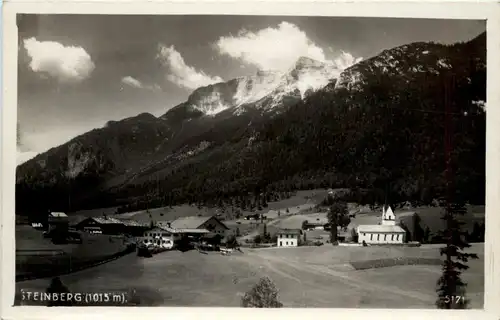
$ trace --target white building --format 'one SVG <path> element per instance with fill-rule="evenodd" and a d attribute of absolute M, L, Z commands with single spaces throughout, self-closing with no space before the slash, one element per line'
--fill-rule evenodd
<path fill-rule="evenodd" d="M 171 249 L 175 247 L 176 242 L 185 236 L 193 240 L 198 240 L 209 235 L 218 235 L 223 238 L 229 229 L 227 226 L 214 216 L 208 217 L 196 217 L 185 217 L 179 218 L 171 222 L 158 222 L 156 226 L 152 229 L 144 232 L 142 239 L 142 242 L 146 245 L 150 245 L 167 249 Z"/>
<path fill-rule="evenodd" d="M 377 225 L 361 225 L 357 227 L 358 243 L 363 243 L 363 241 L 369 244 L 397 244 L 404 243 L 405 239 L 405 231 L 401 227 L 396 225 L 395 215 L 391 208 L 389 207 L 386 209 L 384 205 L 382 212 L 381 223 Z"/>
<path fill-rule="evenodd" d="M 154 228 L 145 232 L 143 236 L 142 240 L 145 245 L 150 245 L 167 249 L 171 249 L 174 248 L 175 242 L 180 239 L 181 233 L 174 229 L 164 226 L 158 226 Z"/>
<path fill-rule="evenodd" d="M 284 229 L 277 232 L 277 246 L 280 247 L 295 247 L 299 246 L 301 239 L 302 231 L 299 229 Z"/>

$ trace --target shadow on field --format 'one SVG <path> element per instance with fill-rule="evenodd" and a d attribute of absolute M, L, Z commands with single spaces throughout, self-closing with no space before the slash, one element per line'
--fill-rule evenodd
<path fill-rule="evenodd" d="M 368 260 L 364 261 L 350 262 L 350 263 L 355 270 L 365 270 L 370 269 L 390 267 L 394 266 L 411 265 L 442 265 L 442 259 L 425 258 L 399 257 L 397 258 L 391 258 Z"/>

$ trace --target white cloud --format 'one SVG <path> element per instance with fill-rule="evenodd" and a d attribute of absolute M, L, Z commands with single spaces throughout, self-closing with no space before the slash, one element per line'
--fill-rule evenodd
<path fill-rule="evenodd" d="M 56 79 L 61 83 L 74 82 L 79 82 L 88 78 L 96 67 L 90 56 L 83 47 L 65 46 L 57 42 L 51 41 L 40 41 L 32 37 L 23 41 L 24 48 L 31 59 L 30 65 L 31 71 L 47 74 Z"/>
<path fill-rule="evenodd" d="M 32 151 L 22 151 L 18 149 L 17 151 L 16 158 L 17 165 L 19 165 L 30 160 L 40 153 Z"/>
<path fill-rule="evenodd" d="M 340 67 L 356 61 L 350 54 L 344 53 L 338 58 L 332 61 L 328 59 L 323 49 L 309 39 L 305 32 L 299 29 L 296 25 L 286 22 L 282 22 L 276 28 L 270 27 L 254 32 L 243 30 L 239 32 L 238 36 L 234 36 L 220 37 L 214 45 L 220 53 L 242 61 L 246 63 L 254 65 L 263 70 L 269 70 L 286 71 L 302 56 L 327 63 L 332 63 Z"/>
<path fill-rule="evenodd" d="M 223 79 L 217 76 L 214 77 L 206 74 L 202 70 L 197 70 L 193 67 L 187 65 L 179 52 L 172 46 L 168 47 L 164 45 L 159 45 L 159 51 L 157 58 L 161 61 L 163 65 L 169 69 L 169 73 L 167 76 L 168 80 L 182 87 L 189 89 L 194 89 L 223 81 Z"/>
<path fill-rule="evenodd" d="M 121 80 L 121 82 L 128 85 L 132 87 L 139 88 L 143 88 L 143 84 L 138 80 L 130 76 L 126 76 L 128 77 L 123 77 Z"/>
<path fill-rule="evenodd" d="M 157 85 L 146 85 L 144 84 L 140 81 L 130 76 L 125 76 L 127 77 L 123 77 L 121 80 L 122 83 L 135 88 L 144 89 L 155 91 L 159 91 L 161 88 Z"/>
<path fill-rule="evenodd" d="M 361 58 L 356 58 L 351 54 L 347 52 L 342 51 L 342 53 L 332 61 L 333 63 L 338 69 L 343 70 L 361 61 L 363 59 Z"/>

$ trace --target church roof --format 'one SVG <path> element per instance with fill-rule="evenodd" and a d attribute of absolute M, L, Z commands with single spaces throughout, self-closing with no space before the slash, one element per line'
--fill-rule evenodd
<path fill-rule="evenodd" d="M 359 225 L 357 228 L 358 233 L 405 233 L 405 232 L 400 226 L 394 225 Z"/>
<path fill-rule="evenodd" d="M 382 208 L 382 212 L 383 216 L 389 215 L 393 216 L 395 215 L 391 207 L 389 206 L 385 207 L 384 205 Z"/>

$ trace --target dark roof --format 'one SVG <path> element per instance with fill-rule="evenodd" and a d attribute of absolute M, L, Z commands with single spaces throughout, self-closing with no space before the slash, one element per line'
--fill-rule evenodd
<path fill-rule="evenodd" d="M 99 230 L 102 228 L 98 226 L 86 226 L 83 228 L 88 229 L 92 229 Z"/>
<path fill-rule="evenodd" d="M 216 220 L 224 226 L 224 228 L 229 229 L 227 226 L 214 216 L 203 217 L 194 216 L 190 216 L 186 217 L 178 218 L 170 223 L 170 227 L 176 229 L 197 229 L 199 228 L 206 222 L 210 219 L 214 218 Z"/>
<path fill-rule="evenodd" d="M 121 221 L 114 218 L 106 217 L 107 218 L 101 217 L 90 217 L 88 218 L 83 220 L 78 223 L 79 224 L 83 223 L 89 220 L 93 220 L 97 223 L 102 225 L 105 224 L 111 224 L 124 225 Z"/>
<path fill-rule="evenodd" d="M 170 223 L 171 228 L 178 229 L 195 229 L 199 228 L 202 224 L 209 220 L 212 217 L 210 217 L 186 216 L 188 217 L 182 217 L 175 220 Z"/>
<path fill-rule="evenodd" d="M 277 234 L 292 234 L 301 235 L 302 233 L 303 232 L 299 229 L 281 229 L 277 231 Z"/>
<path fill-rule="evenodd" d="M 168 227 L 166 224 L 158 224 L 158 225 L 154 227 L 171 233 L 178 234 L 183 234 L 181 233 L 188 234 L 207 234 L 211 232 L 205 229 L 195 228 L 186 228 L 184 229 Z"/>
<path fill-rule="evenodd" d="M 119 221 L 126 226 L 133 227 L 147 227 L 150 225 L 147 223 L 141 223 L 134 220 L 128 219 L 114 219 Z"/>

